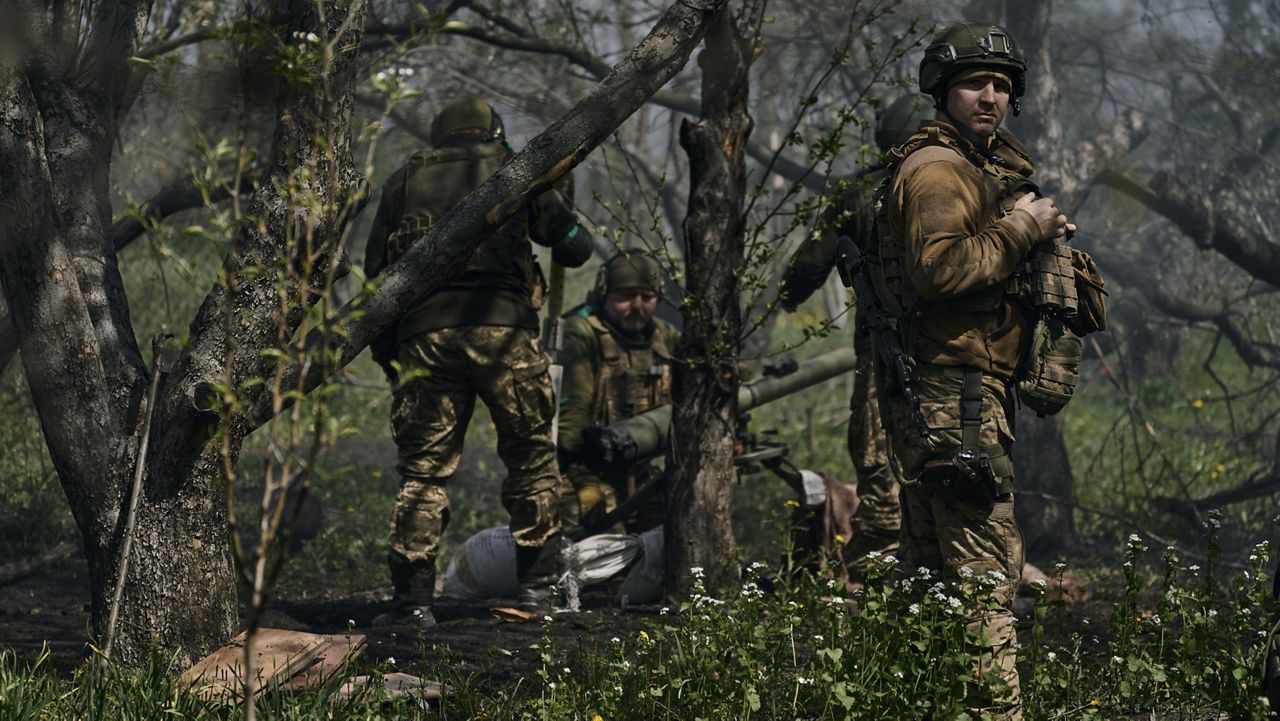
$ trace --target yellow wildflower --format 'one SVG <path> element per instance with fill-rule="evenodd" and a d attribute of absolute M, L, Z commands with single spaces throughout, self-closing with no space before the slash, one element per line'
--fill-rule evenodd
<path fill-rule="evenodd" d="M 370 475 L 374 478 L 381 478 L 383 474 L 381 469 L 376 468 L 371 471 Z"/>
<path fill-rule="evenodd" d="M 1191 407 L 1196 410 L 1200 410 L 1204 408 L 1204 403 L 1203 399 L 1198 398 L 1191 401 Z"/>
<path fill-rule="evenodd" d="M 844 544 L 847 540 L 840 534 L 838 533 L 834 535 L 834 541 L 839 544 Z"/>
<path fill-rule="evenodd" d="M 789 507 L 794 507 L 799 508 L 800 504 L 797 500 L 793 499 L 788 499 L 784 504 Z"/>

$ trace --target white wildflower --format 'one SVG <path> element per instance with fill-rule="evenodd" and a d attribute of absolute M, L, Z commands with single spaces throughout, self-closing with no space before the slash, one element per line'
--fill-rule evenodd
<path fill-rule="evenodd" d="M 1115 664 L 1118 664 L 1123 662 L 1122 658 L 1118 656 L 1112 656 L 1111 658 L 1111 662 Z"/>
<path fill-rule="evenodd" d="M 961 579 L 965 579 L 970 578 L 975 574 L 972 568 L 965 566 L 959 568 L 957 572 Z"/>
<path fill-rule="evenodd" d="M 1049 651 L 1046 655 L 1046 659 L 1051 662 L 1056 660 L 1057 655 L 1054 651 Z"/>
<path fill-rule="evenodd" d="M 920 612 L 920 605 L 917 603 L 913 603 L 908 608 L 909 612 L 914 615 L 918 615 Z"/>
<path fill-rule="evenodd" d="M 390 656 L 386 658 L 386 662 L 387 664 L 392 666 L 396 665 L 396 660 L 394 657 Z"/>

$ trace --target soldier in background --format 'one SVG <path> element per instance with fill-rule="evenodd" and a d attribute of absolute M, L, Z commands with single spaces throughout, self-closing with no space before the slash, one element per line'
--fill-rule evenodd
<path fill-rule="evenodd" d="M 560 451 L 567 462 L 567 476 L 580 509 L 580 525 L 589 531 L 600 532 L 600 519 L 644 485 L 661 477 L 656 461 L 606 472 L 590 468 L 576 458 L 583 445 L 583 431 L 598 425 L 606 426 L 671 402 L 671 364 L 679 336 L 673 326 L 655 317 L 663 268 L 649 253 L 632 250 L 618 253 L 601 267 L 590 301 L 567 319 L 560 359 L 564 367 L 558 434 Z M 657 493 L 624 522 L 627 531 L 637 533 L 663 523 L 665 493 Z"/>
<path fill-rule="evenodd" d="M 1027 82 L 1023 53 L 1005 28 L 983 23 L 960 23 L 942 31 L 926 50 L 919 72 L 919 89 L 933 98 L 937 116 L 892 154 L 891 175 L 884 202 L 885 223 L 877 222 L 878 257 L 877 298 L 896 320 L 899 340 L 907 359 L 921 417 L 915 416 L 905 393 L 883 374 L 877 374 L 890 448 L 903 473 L 905 566 L 927 568 L 948 580 L 994 587 L 989 602 L 968 609 L 976 675 L 969 696 L 970 715 L 1022 718 L 1012 603 L 1021 574 L 1024 550 L 1013 507 L 1013 400 L 1009 390 L 1030 344 L 1034 313 L 1022 300 L 1015 275 L 1034 246 L 1066 237 L 1073 228 L 1051 200 L 1027 191 L 1033 163 L 1019 141 L 1000 127 L 1010 105 L 1016 113 Z"/>
<path fill-rule="evenodd" d="M 419 620 L 430 624 L 436 577 L 436 556 L 451 512 L 445 486 L 457 467 L 477 396 L 488 406 L 497 434 L 497 450 L 508 471 L 500 492 L 515 540 L 521 605 L 535 610 L 549 604 L 560 542 L 557 495 L 560 480 L 551 433 L 554 405 L 547 358 L 539 341 L 537 310 L 543 281 L 529 239 L 551 249 L 554 263 L 579 268 L 591 255 L 590 237 L 571 208 L 572 199 L 556 188 L 539 196 L 477 247 L 460 276 L 431 293 L 372 344 L 373 356 L 395 384 L 391 417 L 401 483 L 390 523 L 388 561 L 395 594 L 392 610 L 374 619 L 375 625 Z M 431 150 L 418 152 L 386 182 L 367 246 L 364 271 L 371 278 L 395 261 L 447 211 L 502 167 L 514 155 L 505 141 L 501 119 L 488 103 L 469 96 L 448 101 L 431 123 Z"/>
<path fill-rule="evenodd" d="M 869 553 L 894 554 L 898 551 L 901 522 L 899 473 L 889 457 L 873 376 L 874 357 L 862 307 L 855 313 L 854 344 L 857 357 L 848 428 L 848 449 L 857 477 L 858 505 L 852 520 L 854 535 L 843 554 L 851 583 L 860 583 L 866 579 Z M 873 195 L 889 172 L 884 161 L 855 177 L 852 188 L 837 199 L 822 215 L 815 231 L 799 249 L 783 279 L 779 301 L 786 312 L 792 312 L 827 280 L 837 261 L 837 239 L 845 235 L 866 250 L 874 222 Z M 920 123 L 933 117 L 932 102 L 926 97 L 910 93 L 897 99 L 879 116 L 874 138 L 882 154 L 906 141 L 919 127 Z"/>

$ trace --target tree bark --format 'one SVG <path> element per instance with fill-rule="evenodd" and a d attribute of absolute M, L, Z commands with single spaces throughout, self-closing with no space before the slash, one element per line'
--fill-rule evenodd
<path fill-rule="evenodd" d="M 737 418 L 738 359 L 741 325 L 738 277 L 744 261 L 745 150 L 752 124 L 747 108 L 753 44 L 737 27 L 728 9 L 718 14 L 708 29 L 705 48 L 699 57 L 704 95 L 700 122 L 683 121 L 680 141 L 689 156 L 691 173 L 689 211 L 685 221 L 687 290 L 684 308 L 684 330 L 678 354 L 684 361 L 675 368 L 673 394 L 681 402 L 674 407 L 672 436 L 683 441 L 670 447 L 667 463 L 671 470 L 665 531 L 666 593 L 671 599 L 687 599 L 694 587 L 690 568 L 703 568 L 708 592 L 722 592 L 737 584 L 737 569 L 730 508 Z"/>

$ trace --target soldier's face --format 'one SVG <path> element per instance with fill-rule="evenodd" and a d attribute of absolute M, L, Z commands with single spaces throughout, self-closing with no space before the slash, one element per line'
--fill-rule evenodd
<path fill-rule="evenodd" d="M 986 138 L 995 133 L 1004 118 L 1010 99 L 1010 89 L 1006 83 L 999 79 L 988 77 L 976 77 L 956 83 L 948 91 L 946 108 L 956 121 L 967 126 L 979 137 Z"/>
<path fill-rule="evenodd" d="M 647 288 L 611 290 L 605 297 L 603 310 L 607 318 L 617 327 L 629 332 L 643 331 L 651 322 L 655 312 L 658 298 L 655 292 Z"/>

